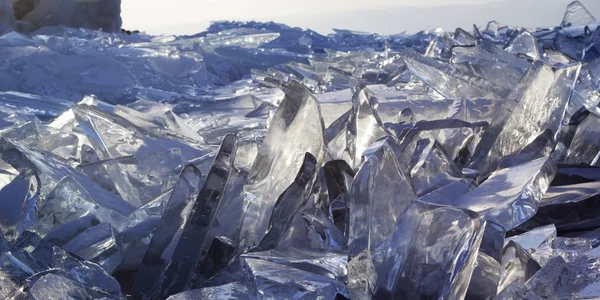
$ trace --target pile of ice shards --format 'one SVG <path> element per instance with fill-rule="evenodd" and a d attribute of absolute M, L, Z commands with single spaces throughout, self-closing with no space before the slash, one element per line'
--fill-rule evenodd
<path fill-rule="evenodd" d="M 61 27 L 45 28 L 28 35 L 10 32 L 0 37 L 0 198 L 0 299 L 15 299 L 593 299 L 600 298 L 600 31 L 594 17 L 577 1 L 569 5 L 562 24 L 555 28 L 527 29 L 490 22 L 485 29 L 422 32 L 415 35 L 382 36 L 339 30 L 329 36 L 273 23 L 215 23 L 205 32 L 189 37 L 153 37 L 142 34 L 124 35 Z"/>

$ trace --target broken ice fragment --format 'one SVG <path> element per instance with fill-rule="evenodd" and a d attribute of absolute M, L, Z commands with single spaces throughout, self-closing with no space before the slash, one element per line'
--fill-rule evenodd
<path fill-rule="evenodd" d="M 125 221 L 125 217 L 117 212 L 99 205 L 93 197 L 71 176 L 65 176 L 56 186 L 54 190 L 49 194 L 44 204 L 37 209 L 38 221 L 35 231 L 44 236 L 53 230 L 85 215 L 92 214 L 97 217 L 99 221 L 111 223 L 116 227 L 120 227 Z"/>
<path fill-rule="evenodd" d="M 36 173 L 30 174 L 21 174 L 13 179 L 12 181 L 0 189 L 0 217 L 0 229 L 8 244 L 10 245 L 14 243 L 19 235 L 26 229 L 32 229 L 36 220 L 35 209 L 39 196 L 39 188 L 40 184 L 39 179 Z"/>
<path fill-rule="evenodd" d="M 269 229 L 267 233 L 261 241 L 257 249 L 261 251 L 269 250 L 275 248 L 280 242 L 283 236 L 289 228 L 294 216 L 305 203 L 315 178 L 317 167 L 317 161 L 310 153 L 306 153 L 304 161 L 293 183 L 284 191 L 275 204 L 269 225 Z"/>
<path fill-rule="evenodd" d="M 345 281 L 347 274 L 347 270 L 346 266 L 348 261 L 347 255 L 343 252 L 338 252 L 318 250 L 294 248 L 286 248 L 284 249 L 277 249 L 260 252 L 253 252 L 241 255 L 243 257 L 264 260 L 288 266 L 297 269 L 313 273 L 330 278 L 333 278 L 341 281 Z"/>
<path fill-rule="evenodd" d="M 50 299 L 65 299 L 63 300 L 72 299 L 93 299 L 93 297 L 87 289 L 81 284 L 63 277 L 52 274 L 48 274 L 37 280 L 30 289 L 30 293 L 33 299 L 37 300 Z"/>
<path fill-rule="evenodd" d="M 462 172 L 438 142 L 432 139 L 424 139 L 417 142 L 415 151 L 409 165 L 410 171 L 410 178 L 418 198 L 446 185 L 459 181 L 463 178 Z"/>
<path fill-rule="evenodd" d="M 156 297 L 160 291 L 160 284 L 164 278 L 164 271 L 171 261 L 174 250 L 181 236 L 182 231 L 180 227 L 187 221 L 195 199 L 198 193 L 200 181 L 200 173 L 197 168 L 192 165 L 186 165 L 182 171 L 161 217 L 161 225 L 154 232 L 150 243 L 133 283 L 131 293 L 137 297 Z"/>
<path fill-rule="evenodd" d="M 501 226 L 508 231 L 519 225 L 535 215 L 539 204 L 553 177 L 556 169 L 553 161 L 549 158 L 545 157 L 521 165 L 499 170 L 491 174 L 489 178 L 474 190 L 459 197 L 452 198 L 433 199 L 429 201 L 439 204 L 450 205 L 471 210 L 478 213 L 485 219 L 493 222 Z"/>
<path fill-rule="evenodd" d="M 161 289 L 161 293 L 163 297 L 183 291 L 190 285 L 194 270 L 200 261 L 206 259 L 204 255 L 208 249 L 211 240 L 210 231 L 210 226 L 218 210 L 222 196 L 233 167 L 236 150 L 236 137 L 231 134 L 225 137 L 195 201 L 189 217 L 183 225 L 181 236 L 173 251 L 171 261 L 165 271 Z"/>
<path fill-rule="evenodd" d="M 540 53 L 538 47 L 536 38 L 530 34 L 527 30 L 523 30 L 514 36 L 509 42 L 505 48 L 508 51 L 517 55 L 523 55 L 530 59 L 535 60 L 541 60 Z"/>
<path fill-rule="evenodd" d="M 539 271 L 541 267 L 527 251 L 513 241 L 509 241 L 505 247 L 502 259 L 502 266 L 503 268 L 500 281 L 498 287 L 498 293 L 515 281 L 527 282 L 535 273 Z"/>
<path fill-rule="evenodd" d="M 413 190 L 409 175 L 406 171 L 406 164 L 399 155 L 400 151 L 398 146 L 392 137 L 387 137 L 372 144 L 365 152 L 365 161 L 357 173 L 352 185 L 350 205 L 349 234 L 349 255 L 350 259 L 367 249 L 373 258 L 381 260 L 384 254 L 385 246 L 381 244 L 386 241 L 393 232 L 395 225 L 403 211 L 417 198 Z M 379 267 L 380 260 L 375 266 Z"/>
<path fill-rule="evenodd" d="M 471 277 L 484 231 L 484 227 L 480 218 L 475 213 L 465 210 L 428 204 L 416 200 L 400 217 L 391 239 L 384 263 L 381 267 L 374 298 L 409 298 L 413 299 L 430 298 L 458 299 L 464 297 Z"/>
<path fill-rule="evenodd" d="M 238 282 L 233 282 L 235 283 L 231 283 L 219 286 L 202 288 L 203 289 L 192 290 L 184 292 L 170 296 L 167 300 L 188 300 L 205 299 L 240 300 L 250 300 L 252 299 L 249 295 L 248 289 L 242 284 Z"/>
<path fill-rule="evenodd" d="M 294 180 L 296 173 L 289 170 L 299 170 L 304 160 L 305 154 L 309 153 L 316 158 L 317 166 L 321 166 L 325 157 L 324 127 L 320 112 L 319 105 L 314 96 L 300 83 L 293 81 L 288 88 L 284 97 L 270 124 L 265 138 L 250 172 L 244 190 L 245 208 L 240 237 L 242 247 L 256 248 L 268 230 L 268 223 L 271 218 L 273 208 L 279 197 Z"/>
<path fill-rule="evenodd" d="M 505 242 L 507 243 L 513 241 L 525 250 L 536 249 L 545 242 L 549 242 L 557 236 L 556 228 L 553 223 L 549 225 L 543 226 L 524 233 L 519 235 L 506 238 Z"/>
<path fill-rule="evenodd" d="M 579 71 L 580 65 L 576 64 L 561 68 L 554 68 L 535 61 L 529 70 L 503 104 L 501 112 L 496 116 L 484 134 L 474 154 L 470 168 L 478 169 L 485 176 L 497 169 L 500 159 L 517 152 L 524 148 L 545 130 L 550 130 L 555 141 L 562 125 L 562 120 L 565 115 L 566 105 L 569 100 L 575 80 Z"/>
<path fill-rule="evenodd" d="M 596 142 L 598 137 L 600 137 L 600 132 L 598 128 L 600 125 L 600 117 L 594 114 L 589 114 L 578 126 L 568 151 L 565 163 L 572 164 L 577 164 L 596 165 L 599 163 L 600 155 L 600 147 Z"/>
<path fill-rule="evenodd" d="M 337 294 L 347 295 L 344 285 L 334 279 L 308 272 L 263 260 L 248 258 L 241 258 L 244 272 L 245 283 L 253 294 L 263 299 L 269 299 L 273 298 L 284 299 L 291 299 L 312 298 L 321 297 L 325 299 L 334 299 Z"/>
<path fill-rule="evenodd" d="M 384 137 L 389 134 L 385 129 L 377 113 L 377 109 L 378 101 L 365 86 L 355 93 L 352 98 L 352 102 L 353 108 L 352 112 L 349 116 L 346 140 L 350 164 L 355 170 L 359 168 L 362 162 L 362 157 L 364 152 L 372 143 L 380 138 Z"/>
<path fill-rule="evenodd" d="M 235 255 L 235 247 L 233 241 L 225 237 L 215 237 L 210 244 L 202 262 L 196 267 L 192 286 L 199 286 L 223 270 L 228 266 Z"/>
<path fill-rule="evenodd" d="M 593 16 L 585 7 L 581 2 L 577 1 L 573 1 L 568 5 L 564 15 L 563 20 L 560 27 L 566 28 L 567 27 L 584 26 L 592 23 L 596 23 L 596 19 Z"/>
<path fill-rule="evenodd" d="M 96 263 L 103 267 L 108 273 L 112 273 L 119 265 L 123 259 L 121 238 L 118 232 L 108 223 L 102 223 L 86 230 L 81 233 L 64 245 L 63 249 L 82 258 Z"/>

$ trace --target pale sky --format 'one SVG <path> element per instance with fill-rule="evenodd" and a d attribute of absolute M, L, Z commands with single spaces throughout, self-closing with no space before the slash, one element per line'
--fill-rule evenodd
<path fill-rule="evenodd" d="M 393 0 L 223 0 L 122 0 L 123 28 L 130 30 L 139 30 L 154 34 L 192 34 L 204 31 L 211 21 L 223 20 L 256 21 L 273 21 L 315 30 L 322 33 L 330 33 L 332 28 L 337 28 L 390 34 L 405 31 L 414 32 L 421 29 L 441 27 L 449 31 L 461 26 L 470 31 L 473 23 L 483 26 L 490 20 L 494 19 L 502 23 L 529 27 L 538 26 L 551 26 L 560 24 L 566 6 L 571 0 Z M 600 0 L 580 0 L 585 5 L 600 21 Z"/>

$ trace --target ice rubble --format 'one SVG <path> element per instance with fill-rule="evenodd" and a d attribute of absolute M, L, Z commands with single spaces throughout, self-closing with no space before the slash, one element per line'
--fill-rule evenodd
<path fill-rule="evenodd" d="M 600 191 L 599 156 L 600 31 L 594 17 L 578 2 L 572 3 L 559 27 L 528 29 L 491 22 L 484 28 L 446 32 L 440 30 L 385 36 L 340 30 L 328 36 L 275 23 L 218 22 L 198 35 L 153 37 L 143 34 L 126 35 L 61 26 L 45 27 L 27 34 L 12 31 L 0 36 L 0 199 L 0 296 L 4 299 L 346 299 L 590 299 L 600 297 L 600 211 L 597 201 Z M 16 1 L 14 9 L 25 19 L 26 2 Z M 11 2 L 2 2 L 1 11 L 10 10 Z"/>

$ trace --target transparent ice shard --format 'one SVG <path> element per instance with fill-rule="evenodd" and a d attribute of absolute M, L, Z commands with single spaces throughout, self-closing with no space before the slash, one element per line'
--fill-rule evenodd
<path fill-rule="evenodd" d="M 69 241 L 80 233 L 87 229 L 97 225 L 101 223 L 99 219 L 95 215 L 91 214 L 87 214 L 83 216 L 72 220 L 62 225 L 56 227 L 43 237 L 44 241 L 48 242 L 59 247 L 61 247 Z"/>
<path fill-rule="evenodd" d="M 436 203 L 468 209 L 478 213 L 485 219 L 500 225 L 508 231 L 514 228 L 534 216 L 537 210 L 538 206 L 556 171 L 556 168 L 553 161 L 546 157 L 523 164 L 497 171 L 491 174 L 489 178 L 478 187 L 472 191 L 459 197 L 442 199 Z"/>
<path fill-rule="evenodd" d="M 268 231 L 258 246 L 257 250 L 263 251 L 275 248 L 281 241 L 284 234 L 288 231 L 294 216 L 306 202 L 317 172 L 317 163 L 316 158 L 307 152 L 303 163 L 294 182 L 285 190 L 274 205 Z"/>
<path fill-rule="evenodd" d="M 337 294 L 346 295 L 345 287 L 340 283 L 334 279 L 308 272 L 263 260 L 248 258 L 242 258 L 242 264 L 244 272 L 245 285 L 250 288 L 253 295 L 257 296 L 261 299 L 279 298 L 292 299 L 296 299 L 322 297 L 329 299 L 334 299 Z"/>
<path fill-rule="evenodd" d="M 348 281 L 347 286 L 351 299 L 356 299 L 365 300 L 372 299 L 378 278 L 378 274 L 373 263 L 373 259 L 370 255 L 368 250 L 364 250 L 350 260 L 347 265 L 348 273 Z"/>
<path fill-rule="evenodd" d="M 417 142 L 416 148 L 409 165 L 410 171 L 410 179 L 413 185 L 417 197 L 420 197 L 449 184 L 456 182 L 464 178 L 462 173 L 440 144 L 436 140 L 430 139 L 424 139 Z"/>
<path fill-rule="evenodd" d="M 513 241 L 509 241 L 507 245 L 505 246 L 502 258 L 502 267 L 503 267 L 500 281 L 498 287 L 498 292 L 500 292 L 512 283 L 516 281 L 526 282 L 541 268 L 537 261 L 524 249 Z"/>
<path fill-rule="evenodd" d="M 594 114 L 589 114 L 579 125 L 577 128 L 569 149 L 565 163 L 572 164 L 576 164 L 597 165 L 600 157 L 600 149 L 595 141 L 596 141 L 600 133 L 597 129 L 600 124 L 600 117 Z"/>
<path fill-rule="evenodd" d="M 180 149 L 168 149 L 165 151 L 129 156 L 106 160 L 78 166 L 81 171 L 100 185 L 106 189 L 115 193 L 135 207 L 139 207 L 146 204 L 151 200 L 172 187 L 183 162 L 182 155 Z"/>
<path fill-rule="evenodd" d="M 271 121 L 265 138 L 250 172 L 244 191 L 245 203 L 245 208 L 240 237 L 240 241 L 244 247 L 257 247 L 268 230 L 268 224 L 275 204 L 280 195 L 293 181 L 297 175 L 289 170 L 299 170 L 303 162 L 305 153 L 309 153 L 315 157 L 318 166 L 322 165 L 325 156 L 324 127 L 318 103 L 312 94 L 303 86 L 299 83 L 294 81 L 290 85 L 274 117 Z"/>
<path fill-rule="evenodd" d="M 392 137 L 387 137 L 372 144 L 365 152 L 365 161 L 357 173 L 352 184 L 350 203 L 349 234 L 349 254 L 350 260 L 364 250 L 368 250 L 373 258 L 380 260 L 374 264 L 378 268 L 385 250 L 384 242 L 392 235 L 397 221 L 404 210 L 417 198 L 413 190 L 404 160 L 399 155 L 399 148 Z"/>
<path fill-rule="evenodd" d="M 118 232 L 108 223 L 102 223 L 84 231 L 72 239 L 62 247 L 63 249 L 82 258 L 98 264 L 104 268 L 108 273 L 112 273 L 119 265 L 123 259 L 121 238 Z"/>
<path fill-rule="evenodd" d="M 92 195 L 96 203 L 101 206 L 115 211 L 120 214 L 125 216 L 132 212 L 135 208 L 113 194 L 103 189 L 82 173 L 74 169 L 63 161 L 54 156 L 44 152 L 39 152 L 22 146 L 18 144 L 14 144 L 4 139 L 0 139 L 0 152 L 5 161 L 16 169 L 29 168 L 37 170 L 42 183 L 40 191 L 40 198 L 44 200 L 65 176 L 71 176 L 88 194 Z"/>
<path fill-rule="evenodd" d="M 81 284 L 66 278 L 53 274 L 47 274 L 37 280 L 30 290 L 30 294 L 32 298 L 37 300 L 48 299 L 93 299 L 93 295 Z"/>
<path fill-rule="evenodd" d="M 530 34 L 527 30 L 523 30 L 514 36 L 509 42 L 505 48 L 508 51 L 517 55 L 523 55 L 528 58 L 534 60 L 541 60 L 540 54 L 536 38 Z"/>
<path fill-rule="evenodd" d="M 460 298 L 464 297 L 468 287 L 485 227 L 480 218 L 475 213 L 465 210 L 428 204 L 416 200 L 400 217 L 391 239 L 384 263 L 380 270 L 374 297 L 379 298 L 393 298 L 397 297 L 420 298 Z"/>
<path fill-rule="evenodd" d="M 117 158 L 123 156 L 136 155 L 140 157 L 146 154 L 166 151 L 169 149 L 177 148 L 181 150 L 184 159 L 189 160 L 200 156 L 204 153 L 198 143 L 190 139 L 183 138 L 175 133 L 164 131 L 159 135 L 137 126 L 124 118 L 93 106 L 79 104 L 72 108 L 79 125 L 90 140 L 98 152 L 98 154 L 102 154 L 102 159 Z"/>
<path fill-rule="evenodd" d="M 308 239 L 311 244 L 311 248 L 318 249 L 340 250 L 347 249 L 348 242 L 347 237 L 339 228 L 328 216 L 325 212 L 318 208 L 313 208 L 302 211 L 301 216 L 305 223 L 307 230 Z"/>
<path fill-rule="evenodd" d="M 346 139 L 350 165 L 355 169 L 359 168 L 362 162 L 362 157 L 365 150 L 374 142 L 379 139 L 388 135 L 377 113 L 377 108 L 379 101 L 365 86 L 356 92 L 352 98 L 352 102 L 353 108 L 352 112 L 349 116 Z"/>
<path fill-rule="evenodd" d="M 417 142 L 422 139 L 431 138 L 437 140 L 456 163 L 462 167 L 470 158 L 488 125 L 487 122 L 481 122 L 471 123 L 456 119 L 443 119 L 445 120 L 420 121 L 416 123 L 414 127 L 409 130 L 402 140 L 401 146 L 404 150 L 403 155 L 406 161 L 410 161 Z"/>
<path fill-rule="evenodd" d="M 24 173 L 22 173 L 0 189 L 0 205 L 2 208 L 0 211 L 0 229 L 7 243 L 12 245 L 24 230 L 31 229 L 35 224 L 36 218 L 35 207 L 39 198 L 40 181 L 38 176 L 33 170 L 23 170 Z"/>
<path fill-rule="evenodd" d="M 137 297 L 155 297 L 160 291 L 160 283 L 162 282 L 165 270 L 171 261 L 175 247 L 180 239 L 182 231 L 180 227 L 188 220 L 194 201 L 198 195 L 200 182 L 200 173 L 197 168 L 192 165 L 186 165 L 182 171 L 161 217 L 161 225 L 154 232 L 152 238 L 135 279 L 132 288 L 131 293 Z"/>
<path fill-rule="evenodd" d="M 319 275 L 339 280 L 343 282 L 346 279 L 348 258 L 346 252 L 332 251 L 328 251 L 298 248 L 286 248 L 282 249 L 276 249 L 260 252 L 253 252 L 241 255 L 244 258 L 250 258 L 264 260 L 280 264 Z"/>
<path fill-rule="evenodd" d="M 581 2 L 577 1 L 573 1 L 568 5 L 564 15 L 563 20 L 561 24 L 562 27 L 567 27 L 584 26 L 592 23 L 596 23 L 596 19 L 594 17 L 586 8 Z"/>
<path fill-rule="evenodd" d="M 550 224 L 554 224 L 559 232 L 564 233 L 574 231 L 590 230 L 595 229 L 600 221 L 598 217 L 598 210 L 595 205 L 599 194 L 600 182 L 586 182 L 578 184 L 550 187 L 541 202 L 537 214 L 518 228 L 520 230 L 530 230 L 537 227 Z"/>
<path fill-rule="evenodd" d="M 181 235 L 172 255 L 171 261 L 165 271 L 164 277 L 161 288 L 161 293 L 163 297 L 183 291 L 190 285 L 195 267 L 206 258 L 203 254 L 208 252 L 209 242 L 213 239 L 210 235 L 210 226 L 217 212 L 234 164 L 236 149 L 236 137 L 228 134 L 224 139 L 195 202 L 187 222 L 183 224 Z"/>
<path fill-rule="evenodd" d="M 231 283 L 219 286 L 202 288 L 203 289 L 192 290 L 172 295 L 166 299 L 169 300 L 184 300 L 207 299 L 213 299 L 234 300 L 238 299 L 241 300 L 245 299 L 250 300 L 254 299 L 249 294 L 248 290 L 245 285 L 238 282 L 233 282 L 235 283 Z"/>
<path fill-rule="evenodd" d="M 524 148 L 545 130 L 550 130 L 556 139 L 562 125 L 562 120 L 565 115 L 566 105 L 570 98 L 574 82 L 579 70 L 580 65 L 576 64 L 562 68 L 552 68 L 540 62 L 534 62 L 530 69 L 504 103 L 501 111 L 494 119 L 484 134 L 474 154 L 471 167 L 480 170 L 483 177 L 497 169 L 498 162 L 505 156 L 518 152 Z"/>
<path fill-rule="evenodd" d="M 531 143 L 517 153 L 502 158 L 498 164 L 498 169 L 501 169 L 525 163 L 536 159 L 553 155 L 553 152 L 556 146 L 552 132 L 550 130 L 546 130 L 532 141 Z"/>
<path fill-rule="evenodd" d="M 234 264 L 232 260 L 236 254 L 236 248 L 233 241 L 225 237 L 220 236 L 213 238 L 207 251 L 204 259 L 196 268 L 191 287 L 194 287 L 202 285 L 209 280 L 212 280 L 213 276 L 227 271 L 225 269 Z"/>
<path fill-rule="evenodd" d="M 100 221 L 110 223 L 119 228 L 125 223 L 125 216 L 114 210 L 100 205 L 90 193 L 79 183 L 71 176 L 65 176 L 48 196 L 43 204 L 39 207 L 37 212 L 38 220 L 35 230 L 38 234 L 44 236 L 57 228 L 86 215 L 93 214 Z"/>
<path fill-rule="evenodd" d="M 491 299 L 496 295 L 502 269 L 501 260 L 503 249 L 503 242 L 505 234 L 504 229 L 500 226 L 491 222 L 486 222 L 482 240 L 474 267 L 473 274 L 466 294 L 465 299 Z"/>
<path fill-rule="evenodd" d="M 505 242 L 507 243 L 513 241 L 521 247 L 526 250 L 532 249 L 536 249 L 545 242 L 549 242 L 554 239 L 557 235 L 556 228 L 553 223 L 545 226 L 539 227 L 532 230 L 519 235 L 506 238 Z"/>

